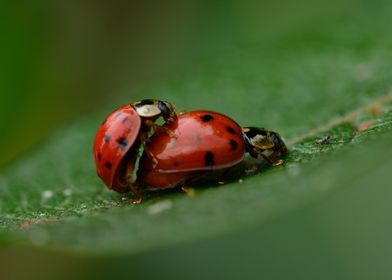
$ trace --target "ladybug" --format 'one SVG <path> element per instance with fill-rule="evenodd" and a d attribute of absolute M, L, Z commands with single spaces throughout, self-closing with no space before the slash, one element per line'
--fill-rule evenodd
<path fill-rule="evenodd" d="M 172 123 L 176 118 L 173 105 L 166 101 L 151 99 L 147 99 L 134 102 L 122 106 L 108 115 L 96 132 L 93 149 L 95 163 L 98 175 L 109 188 L 121 193 L 132 191 L 137 194 L 137 190 L 134 185 L 133 180 L 133 172 L 137 158 L 138 150 L 149 138 L 149 133 L 153 130 L 157 136 L 162 132 L 169 132 L 164 126 L 159 126 L 155 122 L 159 117 L 163 118 L 166 125 Z"/>
<path fill-rule="evenodd" d="M 161 189 L 182 186 L 188 181 L 200 175 L 204 175 L 219 170 L 225 170 L 238 164 L 243 161 L 245 153 L 249 153 L 254 158 L 266 160 L 270 165 L 275 166 L 283 164 L 280 158 L 286 154 L 287 148 L 279 134 L 262 128 L 248 127 L 241 128 L 236 122 L 227 116 L 215 112 L 198 110 L 179 115 L 177 120 L 165 126 L 172 131 L 173 135 L 165 134 L 155 134 L 146 145 L 140 160 L 137 175 L 138 185 L 153 189 Z"/>

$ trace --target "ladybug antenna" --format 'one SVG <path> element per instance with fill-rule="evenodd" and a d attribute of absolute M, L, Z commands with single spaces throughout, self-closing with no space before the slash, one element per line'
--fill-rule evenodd
<path fill-rule="evenodd" d="M 278 133 L 261 128 L 251 127 L 243 127 L 242 130 L 247 152 L 253 157 L 258 158 L 263 158 L 268 161 L 272 165 L 278 165 L 284 163 L 281 161 L 277 158 L 284 156 L 287 152 L 287 147 Z"/>

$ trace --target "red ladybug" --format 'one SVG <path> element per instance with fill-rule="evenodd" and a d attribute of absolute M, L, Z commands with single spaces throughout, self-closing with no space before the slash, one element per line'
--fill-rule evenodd
<path fill-rule="evenodd" d="M 153 189 L 170 188 L 183 185 L 189 180 L 199 175 L 203 175 L 215 170 L 223 170 L 236 165 L 242 161 L 247 151 L 252 157 L 264 159 L 273 166 L 282 164 L 283 160 L 277 159 L 286 153 L 287 149 L 281 138 L 277 133 L 263 129 L 252 127 L 241 128 L 237 123 L 230 118 L 222 114 L 209 111 L 192 111 L 178 116 L 177 120 L 167 125 L 167 129 L 171 130 L 173 134 L 158 134 L 151 137 L 140 160 L 137 175 L 138 186 L 143 186 Z"/>
<path fill-rule="evenodd" d="M 168 102 L 151 99 L 146 99 L 122 106 L 107 116 L 96 132 L 93 151 L 98 176 L 99 176 L 109 188 L 121 193 L 127 192 L 131 190 L 135 193 L 137 193 L 132 176 L 135 163 L 137 159 L 137 152 L 139 148 L 148 138 L 148 134 L 152 128 L 158 136 L 160 134 L 156 132 L 167 131 L 164 127 L 159 126 L 155 124 L 155 120 L 162 116 L 167 125 L 174 121 L 176 117 L 174 110 L 174 106 Z"/>

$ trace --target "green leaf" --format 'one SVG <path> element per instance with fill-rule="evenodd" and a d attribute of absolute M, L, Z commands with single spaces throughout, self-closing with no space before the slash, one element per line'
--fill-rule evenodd
<path fill-rule="evenodd" d="M 382 260 L 388 260 L 392 251 L 389 244 L 390 228 L 388 224 L 391 174 L 392 98 L 390 91 L 392 76 L 389 28 L 386 18 L 391 15 L 391 4 L 382 2 L 382 8 L 369 9 L 365 2 L 348 18 L 344 7 L 328 9 L 341 11 L 333 17 L 345 24 L 330 23 L 327 16 L 315 18 L 309 13 L 302 19 L 290 19 L 298 24 L 283 31 L 276 27 L 277 35 L 268 33 L 268 42 L 262 44 L 252 29 L 241 38 L 221 42 L 212 39 L 204 45 L 188 68 L 175 77 L 142 86 L 130 94 L 141 98 L 152 97 L 170 100 L 180 109 L 209 109 L 225 113 L 243 125 L 262 126 L 278 132 L 291 144 L 284 166 L 270 168 L 250 160 L 246 164 L 256 169 L 223 186 L 200 186 L 193 197 L 174 191 L 147 193 L 142 205 L 130 205 L 131 196 L 117 194 L 106 189 L 96 175 L 92 157 L 92 143 L 96 129 L 107 113 L 116 106 L 129 101 L 125 95 L 95 114 L 82 117 L 71 124 L 58 127 L 45 142 L 2 171 L 0 178 L 0 243 L 11 248 L 11 261 L 21 257 L 14 253 L 22 247 L 33 256 L 50 255 L 54 252 L 61 259 L 92 255 L 101 259 L 88 262 L 88 266 L 109 262 L 108 271 L 121 271 L 123 262 L 130 263 L 135 275 L 152 277 L 172 273 L 179 277 L 188 271 L 197 271 L 202 264 L 211 272 L 214 264 L 223 270 L 226 276 L 246 270 L 256 273 L 258 266 L 246 266 L 259 261 L 265 278 L 279 275 L 286 279 L 292 275 L 299 278 L 328 279 L 334 278 L 363 279 L 372 274 L 375 265 L 380 265 L 379 272 L 388 277 L 388 271 Z M 173 272 L 174 261 L 184 267 Z M 146 268 L 151 261 L 156 270 Z M 194 261 L 195 267 L 190 266 L 188 257 Z M 288 270 L 277 273 L 280 266 Z M 310 18 L 314 21 L 312 26 L 307 25 Z M 97 271 L 105 270 L 98 265 Z M 114 258 L 103 258 L 108 254 Z"/>
<path fill-rule="evenodd" d="M 21 237 L 20 242 L 34 245 L 67 250 L 83 250 L 99 252 L 123 252 L 132 253 L 170 244 L 197 239 L 259 223 L 269 219 L 277 214 L 305 204 L 335 188 L 347 185 L 342 183 L 346 178 L 337 178 L 326 185 L 322 184 L 323 177 L 336 173 L 340 162 L 346 162 L 345 153 L 347 149 L 363 150 L 367 147 L 356 143 L 372 136 L 380 134 L 380 130 L 388 129 L 392 124 L 392 114 L 388 111 L 377 118 L 377 123 L 364 132 L 356 134 L 352 126 L 346 123 L 335 126 L 318 137 L 312 137 L 291 147 L 285 167 L 267 168 L 263 165 L 251 176 L 240 178 L 238 182 L 230 183 L 223 187 L 214 187 L 197 190 L 196 197 L 189 197 L 179 192 L 150 194 L 141 205 L 130 205 L 130 196 L 121 196 L 106 189 L 95 174 L 91 153 L 91 146 L 96 124 L 90 121 L 83 121 L 58 132 L 46 143 L 19 163 L 9 169 L 2 178 L 1 191 L 2 228 Z M 317 145 L 314 141 L 324 135 L 331 135 L 330 141 Z M 373 156 L 371 152 L 366 152 L 362 159 Z M 346 169 L 358 172 L 358 166 Z M 320 180 L 320 184 L 312 183 L 312 180 Z M 386 149 L 375 149 L 382 154 Z M 173 234 L 181 231 L 181 235 Z M 304 163 L 311 160 L 311 164 Z"/>

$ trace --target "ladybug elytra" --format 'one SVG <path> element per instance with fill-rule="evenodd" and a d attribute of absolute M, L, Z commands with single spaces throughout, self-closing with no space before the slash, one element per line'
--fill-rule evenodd
<path fill-rule="evenodd" d="M 173 122 L 176 118 L 173 105 L 168 102 L 154 99 L 146 99 L 122 106 L 108 115 L 96 132 L 94 143 L 94 157 L 98 176 L 100 177 L 109 188 L 121 193 L 132 191 L 137 194 L 132 175 L 137 158 L 137 151 L 142 144 L 149 138 L 149 132 L 152 130 L 159 134 L 159 132 L 167 130 L 162 126 L 158 126 L 155 122 L 159 117 L 163 118 L 166 124 Z"/>

